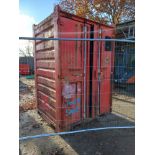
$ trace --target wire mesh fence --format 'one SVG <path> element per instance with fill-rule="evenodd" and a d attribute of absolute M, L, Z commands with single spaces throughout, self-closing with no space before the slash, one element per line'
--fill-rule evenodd
<path fill-rule="evenodd" d="M 104 127 L 126 125 L 134 124 L 134 58 L 134 41 L 104 38 L 105 39 L 83 39 L 69 38 L 65 39 L 41 38 L 24 38 L 35 40 L 35 73 L 37 106 L 41 114 L 47 120 L 51 120 L 54 126 L 64 127 L 67 129 L 72 129 L 72 124 L 80 124 L 80 128 L 87 128 L 87 123 L 81 123 L 84 122 L 91 122 L 87 120 L 93 119 L 101 124 L 96 126 L 94 122 L 92 127 Z"/>
<path fill-rule="evenodd" d="M 113 89 L 113 97 L 112 95 L 113 101 L 113 111 L 123 115 L 133 120 L 134 122 L 135 116 L 135 92 L 135 50 L 134 43 L 127 43 L 129 42 L 122 43 L 118 42 L 116 43 L 115 52 L 115 57 L 114 70 Z"/>

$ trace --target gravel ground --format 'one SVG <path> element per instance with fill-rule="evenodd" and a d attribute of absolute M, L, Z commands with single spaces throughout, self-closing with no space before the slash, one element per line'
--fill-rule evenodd
<path fill-rule="evenodd" d="M 20 105 L 22 105 L 29 102 L 34 102 L 35 98 L 35 88 L 34 90 L 35 84 L 34 79 L 26 79 L 25 77 L 21 77 L 19 81 L 19 101 Z"/>
<path fill-rule="evenodd" d="M 112 103 L 112 111 L 115 113 L 122 115 L 122 116 L 132 120 L 134 121 L 135 119 L 135 104 L 130 103 L 118 100 L 114 98 L 112 101 L 113 105 Z"/>
<path fill-rule="evenodd" d="M 20 146 L 21 154 L 24 155 L 60 155 L 64 154 L 69 155 L 71 154 L 76 155 L 76 153 L 71 147 L 63 138 L 59 136 L 54 136 L 56 137 L 50 137 L 32 140 L 28 140 L 26 141 L 20 142 Z M 22 113 L 20 113 L 20 131 L 19 135 L 22 136 L 35 135 L 45 133 L 53 133 L 54 131 L 38 114 L 36 110 L 29 110 L 29 111 Z"/>
<path fill-rule="evenodd" d="M 26 79 L 26 77 L 21 77 L 19 81 L 19 108 L 20 112 L 26 111 L 28 110 L 35 109 L 36 107 L 35 92 L 35 84 L 34 79 Z"/>

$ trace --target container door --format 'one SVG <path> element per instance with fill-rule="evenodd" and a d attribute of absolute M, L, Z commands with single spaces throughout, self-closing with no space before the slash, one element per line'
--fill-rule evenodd
<path fill-rule="evenodd" d="M 110 41 L 102 41 L 100 45 L 100 63 L 99 76 L 98 78 L 100 86 L 99 87 L 99 114 L 101 114 L 110 112 L 111 104 L 111 84 L 112 66 L 112 52 L 113 54 L 112 49 L 113 51 L 112 44 L 114 44 Z M 107 34 L 107 36 L 102 34 L 102 38 L 108 39 L 112 38 Z"/>
<path fill-rule="evenodd" d="M 62 100 L 61 107 L 61 114 L 62 126 L 66 128 L 66 127 L 70 127 L 70 124 L 76 123 L 82 120 L 84 115 L 84 41 L 60 41 L 60 46 L 61 64 L 60 62 L 61 68 L 61 76 L 60 74 L 61 82 L 61 87 L 62 97 L 61 102 Z M 83 38 L 84 36 L 84 32 L 83 34 L 84 28 L 84 24 L 67 18 L 61 17 L 60 20 L 60 38 Z M 88 50 L 87 48 L 87 53 L 85 54 L 88 54 Z"/>

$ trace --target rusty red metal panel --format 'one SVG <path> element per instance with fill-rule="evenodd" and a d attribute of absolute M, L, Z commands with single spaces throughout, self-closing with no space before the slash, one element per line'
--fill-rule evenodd
<path fill-rule="evenodd" d="M 45 69 L 55 69 L 55 61 L 49 60 L 38 60 L 36 64 L 36 65 L 39 69 L 41 67 Z"/>
<path fill-rule="evenodd" d="M 92 117 L 94 117 L 97 115 L 98 115 L 110 112 L 111 104 L 111 80 L 112 69 L 113 63 L 114 49 L 113 47 L 111 51 L 106 51 L 105 48 L 105 41 L 101 41 L 99 44 L 99 41 L 94 41 L 93 60 L 92 82 Z M 113 38 L 114 36 L 114 28 L 111 27 L 111 28 L 105 25 L 94 24 L 94 31 L 97 33 L 94 33 L 94 38 L 104 38 L 107 36 Z M 100 87 L 98 90 L 99 75 L 100 77 Z M 100 58 L 100 67 L 98 64 Z M 100 57 L 99 55 L 100 52 Z M 99 98 L 98 96 L 99 93 Z M 101 31 L 101 35 L 100 33 Z"/>
<path fill-rule="evenodd" d="M 54 54 L 54 50 L 48 50 L 50 51 L 41 52 L 37 52 L 36 55 L 36 59 L 41 60 L 45 60 L 54 59 L 55 58 Z"/>
<path fill-rule="evenodd" d="M 110 112 L 110 85 L 111 87 L 110 80 L 112 61 L 111 60 L 113 51 L 104 51 L 104 43 L 103 41 L 100 48 L 97 41 L 92 42 L 88 41 L 36 41 L 34 45 L 35 47 L 35 69 L 36 94 L 38 106 L 38 110 L 46 121 L 54 125 L 57 131 L 64 129 L 69 129 L 71 125 L 80 122 L 84 119 L 86 113 L 86 118 L 91 117 L 108 112 Z M 113 33 L 113 27 L 108 26 L 104 25 L 61 11 L 59 7 L 56 7 L 54 13 L 37 25 L 34 26 L 34 37 L 72 38 L 84 38 L 84 27 L 86 30 L 86 38 L 98 38 L 99 36 L 98 31 L 101 29 L 110 31 L 103 31 L 102 37 L 108 36 L 112 37 Z M 101 74 L 100 97 L 99 106 L 100 112 L 97 114 L 98 98 L 98 53 L 99 47 L 100 49 L 100 54 L 101 64 L 100 68 L 102 73 Z M 84 76 L 86 80 L 86 93 L 85 95 L 84 82 Z M 95 31 L 94 35 L 91 35 L 91 31 Z M 86 74 L 84 74 L 84 67 L 86 67 Z M 83 65 L 86 59 L 86 66 Z M 84 57 L 84 52 L 86 52 L 86 57 Z M 106 61 L 106 66 L 103 65 Z"/>
<path fill-rule="evenodd" d="M 43 84 L 44 85 L 55 89 L 56 87 L 56 85 L 55 80 L 50 79 L 40 76 L 38 76 L 37 79 L 37 83 L 39 84 Z"/>
<path fill-rule="evenodd" d="M 102 71 L 101 77 L 102 75 L 101 81 L 102 79 L 101 88 L 101 93 L 100 102 L 101 104 L 100 111 L 101 115 L 102 113 L 106 113 L 110 112 L 112 103 L 111 104 L 112 100 L 112 86 L 111 79 L 113 70 L 114 62 L 113 60 L 114 56 L 114 42 L 110 42 L 111 46 L 111 49 L 107 49 L 106 46 L 106 41 L 102 44 L 101 65 L 101 73 Z M 105 32 L 103 31 L 102 37 L 105 38 L 114 38 L 114 29 L 112 29 L 108 28 Z M 104 27 L 101 28 L 104 30 Z"/>

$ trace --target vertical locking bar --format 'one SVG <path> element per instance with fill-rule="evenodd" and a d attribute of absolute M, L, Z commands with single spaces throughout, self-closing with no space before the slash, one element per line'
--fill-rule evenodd
<path fill-rule="evenodd" d="M 101 41 L 99 41 L 98 44 L 98 99 L 97 112 L 98 116 L 100 113 L 100 88 L 101 74 L 100 76 L 101 72 L 100 68 L 101 62 L 100 63 L 101 55 Z M 102 32 L 100 28 L 99 33 L 99 39 L 101 39 L 101 32 Z"/>
<path fill-rule="evenodd" d="M 84 120 L 86 117 L 86 65 L 87 57 L 86 59 L 87 55 L 87 43 L 85 39 L 84 44 Z M 84 38 L 88 37 L 87 36 L 87 28 L 88 27 L 84 26 Z"/>

